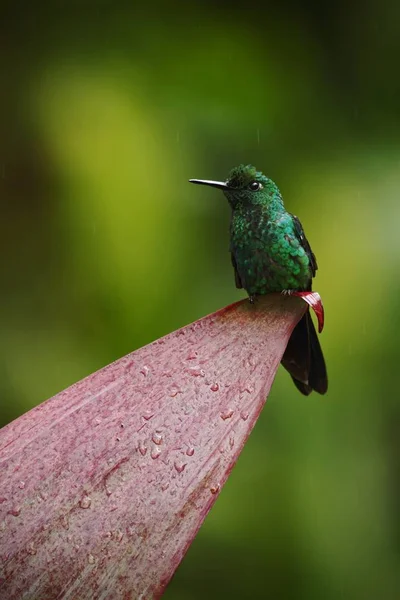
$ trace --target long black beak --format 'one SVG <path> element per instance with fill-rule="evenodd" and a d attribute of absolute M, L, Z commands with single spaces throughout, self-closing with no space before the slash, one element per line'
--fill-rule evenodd
<path fill-rule="evenodd" d="M 214 187 L 225 190 L 229 189 L 228 185 L 224 182 L 220 182 L 216 181 L 208 180 L 190 179 L 189 182 L 196 184 L 202 185 L 206 185 Z"/>

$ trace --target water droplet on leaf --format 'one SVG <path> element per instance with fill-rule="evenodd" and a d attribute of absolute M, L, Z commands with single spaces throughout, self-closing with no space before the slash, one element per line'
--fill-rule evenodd
<path fill-rule="evenodd" d="M 123 532 L 121 530 L 117 529 L 115 532 L 115 538 L 118 543 L 121 542 L 121 541 L 123 537 Z"/>
<path fill-rule="evenodd" d="M 220 415 L 223 420 L 226 420 L 232 417 L 234 411 L 231 409 L 227 409 L 227 410 L 221 413 Z"/>
<path fill-rule="evenodd" d="M 189 371 L 192 376 L 197 377 L 205 377 L 205 371 L 202 369 L 198 367 L 190 367 Z"/>
<path fill-rule="evenodd" d="M 32 541 L 27 545 L 26 549 L 29 555 L 34 555 L 38 552 L 37 551 Z"/>
<path fill-rule="evenodd" d="M 174 398 L 175 397 L 183 391 L 176 386 L 174 386 L 173 388 L 172 386 L 170 393 L 169 392 L 170 397 Z"/>
<path fill-rule="evenodd" d="M 151 451 L 151 458 L 155 460 L 156 459 L 160 456 L 161 452 L 160 448 L 158 447 L 154 447 Z"/>
<path fill-rule="evenodd" d="M 140 440 L 138 445 L 138 449 L 141 455 L 144 456 L 147 452 L 147 448 L 142 440 Z"/>
<path fill-rule="evenodd" d="M 91 499 L 90 497 L 86 495 L 81 499 L 80 504 L 81 508 L 86 509 L 88 509 L 91 505 Z"/>
<path fill-rule="evenodd" d="M 152 441 L 157 445 L 161 445 L 162 443 L 162 437 L 158 432 L 154 432 L 152 436 Z"/>
<path fill-rule="evenodd" d="M 183 472 L 185 468 L 187 463 L 181 463 L 175 462 L 174 465 L 175 468 L 178 473 L 182 473 Z"/>
<path fill-rule="evenodd" d="M 142 416 L 146 421 L 150 420 L 154 415 L 154 413 L 152 411 L 148 410 Z"/>

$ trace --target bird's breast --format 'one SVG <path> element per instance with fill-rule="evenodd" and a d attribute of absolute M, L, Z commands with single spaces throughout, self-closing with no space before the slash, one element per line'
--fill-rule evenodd
<path fill-rule="evenodd" d="M 304 283 L 309 277 L 308 259 L 302 263 L 298 254 L 299 250 L 299 243 L 293 233 L 293 226 L 289 213 L 272 216 L 261 212 L 247 215 L 233 215 L 231 225 L 231 250 L 234 255 L 237 268 L 243 287 L 251 294 L 261 294 L 289 289 L 298 289 L 303 287 Z"/>

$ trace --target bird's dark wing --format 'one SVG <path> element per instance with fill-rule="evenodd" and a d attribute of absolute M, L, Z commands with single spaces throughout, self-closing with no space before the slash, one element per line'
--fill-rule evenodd
<path fill-rule="evenodd" d="M 233 268 L 234 268 L 235 278 L 236 287 L 240 289 L 240 288 L 244 288 L 243 287 L 237 268 L 235 257 L 233 251 L 231 251 L 231 257 Z"/>
<path fill-rule="evenodd" d="M 300 221 L 297 216 L 292 214 L 291 217 L 292 217 L 296 235 L 302 246 L 305 250 L 308 256 L 313 277 L 315 277 L 316 272 L 318 268 L 316 258 L 304 233 L 304 231 Z"/>

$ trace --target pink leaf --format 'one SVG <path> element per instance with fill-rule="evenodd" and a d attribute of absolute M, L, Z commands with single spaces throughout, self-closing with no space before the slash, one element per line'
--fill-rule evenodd
<path fill-rule="evenodd" d="M 27 413 L 0 431 L 0 597 L 10 600 L 26 597 L 44 600 L 58 598 L 90 598 L 117 599 L 159 597 L 176 569 L 225 482 L 263 406 L 291 332 L 304 312 L 303 305 L 293 298 L 272 295 L 258 300 L 253 307 L 246 299 L 204 318 L 132 353 L 95 373 Z"/>

